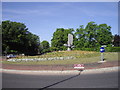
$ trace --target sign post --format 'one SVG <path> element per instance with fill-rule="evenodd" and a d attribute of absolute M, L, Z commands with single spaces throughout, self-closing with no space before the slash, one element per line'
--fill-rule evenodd
<path fill-rule="evenodd" d="M 79 74 L 79 76 L 82 70 L 83 72 L 84 68 L 84 64 L 74 64 L 74 69 L 78 69 L 76 70 L 80 71 Z"/>
<path fill-rule="evenodd" d="M 104 61 L 104 54 L 105 50 L 103 46 L 100 48 L 101 56 L 101 61 Z"/>
<path fill-rule="evenodd" d="M 104 55 L 105 54 L 101 53 L 101 61 L 104 61 Z"/>

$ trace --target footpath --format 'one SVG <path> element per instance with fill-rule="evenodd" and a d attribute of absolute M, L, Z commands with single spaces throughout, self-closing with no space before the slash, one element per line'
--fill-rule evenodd
<path fill-rule="evenodd" d="M 74 69 L 74 65 L 73 64 L 69 65 L 27 65 L 23 64 L 25 65 L 8 64 L 2 64 L 2 72 L 10 73 L 23 74 L 47 74 L 49 73 L 50 75 L 55 74 L 74 74 L 79 73 L 79 70 Z M 105 72 L 118 71 L 119 69 L 119 63 L 120 61 L 107 61 L 102 63 L 100 62 L 90 63 L 84 64 L 84 68 L 85 67 L 83 71 L 82 70 L 83 74 L 88 73 L 101 73 Z"/>

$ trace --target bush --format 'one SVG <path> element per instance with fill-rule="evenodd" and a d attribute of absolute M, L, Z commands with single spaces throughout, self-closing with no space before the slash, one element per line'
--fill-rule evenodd
<path fill-rule="evenodd" d="M 106 47 L 105 50 L 107 52 L 120 52 L 120 47 Z"/>
<path fill-rule="evenodd" d="M 77 50 L 88 51 L 100 51 L 100 48 L 95 48 L 97 47 L 93 48 L 76 48 L 73 50 Z"/>
<path fill-rule="evenodd" d="M 56 47 L 50 47 L 50 51 L 57 51 L 60 50 Z"/>

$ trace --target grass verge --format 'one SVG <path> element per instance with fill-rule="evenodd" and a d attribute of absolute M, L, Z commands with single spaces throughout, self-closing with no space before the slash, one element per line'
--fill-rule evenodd
<path fill-rule="evenodd" d="M 61 53 L 60 56 L 64 55 L 65 56 L 69 55 L 70 56 L 71 55 L 77 57 L 76 59 L 62 60 L 56 60 L 46 61 L 42 61 L 34 62 L 36 61 L 22 62 L 12 62 L 4 61 L 1 63 L 8 64 L 16 64 L 31 65 L 64 65 L 68 64 L 66 65 L 71 64 L 81 64 L 82 63 L 83 64 L 88 63 L 92 63 L 100 61 L 100 53 L 98 52 L 84 52 L 84 53 L 80 51 L 81 52 L 76 51 L 78 52 L 74 51 L 75 52 L 71 51 L 73 52 L 67 52 L 69 53 L 63 52 L 65 53 L 60 52 Z M 115 61 L 120 60 L 118 58 L 119 54 L 118 56 L 119 53 L 115 52 L 105 52 L 104 55 L 105 60 L 108 61 Z M 48 55 L 47 53 L 45 57 L 51 57 L 49 56 L 54 57 L 52 55 L 56 56 L 55 53 L 53 54 L 54 53 L 49 53 Z M 31 57 L 27 57 L 29 58 L 44 57 L 42 56 L 29 56 Z M 58 56 L 59 56 L 59 52 L 56 53 L 57 55 Z"/>

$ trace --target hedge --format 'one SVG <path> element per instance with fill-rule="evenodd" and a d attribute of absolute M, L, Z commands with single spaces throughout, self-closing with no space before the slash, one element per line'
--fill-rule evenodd
<path fill-rule="evenodd" d="M 120 47 L 105 47 L 105 52 L 120 52 Z M 95 51 L 100 52 L 100 47 L 96 48 L 77 48 L 74 50 L 78 50 L 89 51 Z"/>
<path fill-rule="evenodd" d="M 105 47 L 105 51 L 108 52 L 120 52 L 120 47 Z"/>
<path fill-rule="evenodd" d="M 101 49 L 97 48 L 76 48 L 73 50 L 77 50 L 90 51 L 99 51 Z"/>

